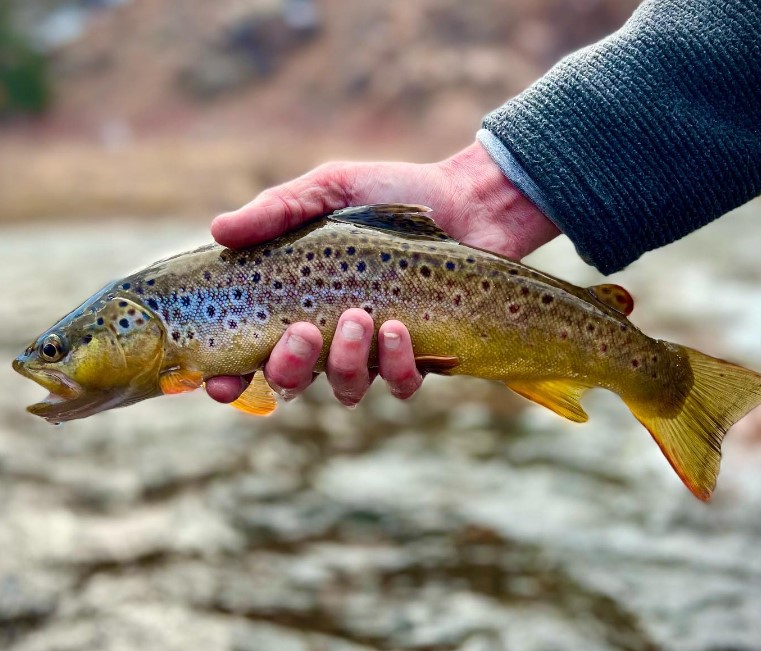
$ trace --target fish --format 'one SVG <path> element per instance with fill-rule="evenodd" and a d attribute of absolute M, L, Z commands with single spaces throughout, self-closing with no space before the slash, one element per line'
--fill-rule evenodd
<path fill-rule="evenodd" d="M 263 367 L 276 342 L 292 322 L 309 321 L 321 330 L 324 342 L 315 370 L 322 373 L 338 319 L 345 309 L 359 306 L 372 316 L 376 326 L 392 318 L 407 324 L 420 370 L 445 375 L 467 375 L 498 381 L 520 395 L 574 422 L 589 419 L 579 400 L 589 388 L 600 387 L 615 392 L 650 433 L 679 477 L 695 496 L 706 501 L 714 489 L 719 468 L 722 438 L 731 425 L 761 402 L 761 374 L 675 343 L 651 338 L 628 321 L 635 302 L 625 289 L 611 282 L 584 289 L 494 253 L 461 244 L 439 228 L 424 205 L 380 204 L 343 209 L 323 216 L 269 242 L 236 251 L 213 244 L 163 259 L 104 287 L 38 337 L 13 362 L 14 369 L 49 390 L 49 396 L 27 410 L 53 423 L 73 420 L 154 397 L 197 390 L 210 377 L 222 375 L 253 376 L 249 386 L 232 405 L 248 414 L 267 415 L 277 407 L 276 397 L 264 378 Z M 377 341 L 373 341 L 368 364 L 377 366 Z"/>

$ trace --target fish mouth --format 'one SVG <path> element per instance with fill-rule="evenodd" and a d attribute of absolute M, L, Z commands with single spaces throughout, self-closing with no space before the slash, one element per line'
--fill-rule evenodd
<path fill-rule="evenodd" d="M 92 413 L 98 402 L 102 401 L 102 397 L 97 395 L 87 395 L 80 385 L 60 371 L 29 366 L 18 358 L 13 363 L 13 368 L 22 375 L 32 380 L 49 391 L 48 395 L 41 401 L 27 407 L 27 411 L 43 418 L 49 422 L 56 423 L 83 417 Z"/>

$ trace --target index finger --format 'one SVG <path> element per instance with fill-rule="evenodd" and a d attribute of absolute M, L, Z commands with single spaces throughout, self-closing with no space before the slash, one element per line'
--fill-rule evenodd
<path fill-rule="evenodd" d="M 299 178 L 264 191 L 248 204 L 237 210 L 220 215 L 212 222 L 211 231 L 214 238 L 218 243 L 231 248 L 241 248 L 272 239 L 292 229 L 313 218 L 349 205 L 350 189 L 346 166 L 340 163 L 330 163 L 321 166 Z"/>

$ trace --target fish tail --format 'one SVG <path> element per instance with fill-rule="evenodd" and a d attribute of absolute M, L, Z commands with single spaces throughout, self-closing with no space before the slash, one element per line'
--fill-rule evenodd
<path fill-rule="evenodd" d="M 720 464 L 721 444 L 726 431 L 749 411 L 761 403 L 761 375 L 750 370 L 686 347 L 680 347 L 689 361 L 693 377 L 692 385 L 682 391 L 683 404 L 678 412 L 654 409 L 652 404 L 647 404 L 624 398 L 627 405 L 640 422 L 647 428 L 678 475 L 695 496 L 704 501 L 709 499 L 715 486 Z"/>

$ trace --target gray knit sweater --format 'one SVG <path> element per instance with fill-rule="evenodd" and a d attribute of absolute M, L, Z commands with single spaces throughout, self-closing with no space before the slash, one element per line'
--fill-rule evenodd
<path fill-rule="evenodd" d="M 572 240 L 581 256 L 606 274 L 616 271 L 646 252 L 681 237 L 761 193 L 761 0 L 646 0 L 622 29 L 600 42 L 568 56 L 531 87 L 485 118 L 479 139 L 513 182 Z"/>

